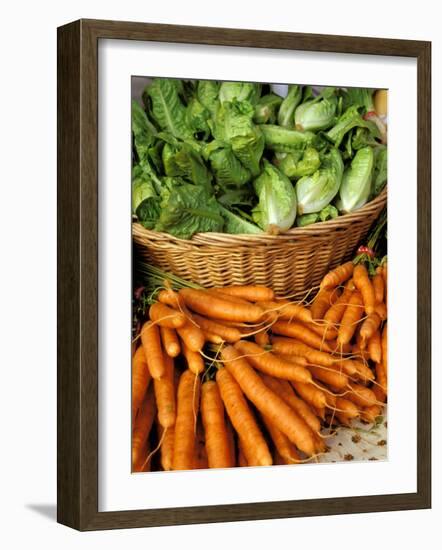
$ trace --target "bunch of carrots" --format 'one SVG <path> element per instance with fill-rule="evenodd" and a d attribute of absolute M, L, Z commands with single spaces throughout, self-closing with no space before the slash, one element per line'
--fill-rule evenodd
<path fill-rule="evenodd" d="M 272 289 L 262 286 L 234 286 L 204 289 L 188 288 L 160 290 L 149 310 L 149 318 L 142 326 L 132 360 L 132 468 L 134 472 L 154 470 L 182 470 L 301 463 L 328 451 L 325 441 L 336 427 L 349 425 L 354 418 L 373 423 L 380 416 L 387 396 L 387 263 L 378 266 L 372 276 L 362 263 L 346 262 L 329 272 L 323 279 L 312 301 L 276 298 Z"/>

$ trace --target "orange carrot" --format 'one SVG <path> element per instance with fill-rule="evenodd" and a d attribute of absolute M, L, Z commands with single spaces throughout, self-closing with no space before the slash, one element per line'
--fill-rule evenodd
<path fill-rule="evenodd" d="M 308 323 L 312 321 L 311 311 L 301 304 L 295 303 L 288 300 L 278 300 L 276 301 L 270 301 L 260 302 L 261 307 L 266 311 L 275 311 L 280 319 L 291 321 L 295 319 L 301 321 Z"/>
<path fill-rule="evenodd" d="M 204 360 L 200 353 L 194 351 L 188 348 L 184 342 L 182 348 L 183 353 L 187 363 L 188 368 L 196 375 L 197 375 L 203 372 L 205 368 Z"/>
<path fill-rule="evenodd" d="M 321 428 L 320 422 L 307 403 L 298 397 L 294 392 L 292 387 L 288 381 L 280 380 L 262 373 L 261 377 L 266 385 L 275 393 L 281 397 L 284 401 L 294 409 L 310 428 L 315 433 L 319 432 Z"/>
<path fill-rule="evenodd" d="M 381 336 L 379 330 L 376 330 L 368 342 L 368 352 L 371 360 L 377 363 L 381 361 L 382 356 L 381 341 Z"/>
<path fill-rule="evenodd" d="M 292 382 L 292 385 L 295 389 L 298 395 L 308 404 L 316 409 L 320 409 L 326 406 L 326 398 L 325 393 L 321 390 L 312 385 L 298 382 Z"/>
<path fill-rule="evenodd" d="M 282 359 L 291 363 L 294 363 L 300 366 L 306 367 L 308 363 L 307 359 L 304 357 L 296 355 L 293 355 L 276 353 L 274 354 L 276 355 Z"/>
<path fill-rule="evenodd" d="M 222 359 L 225 361 L 225 367 L 228 371 L 235 379 L 247 397 L 256 407 L 265 416 L 274 424 L 274 426 L 287 435 L 291 442 L 295 444 L 300 450 L 310 456 L 315 453 L 315 442 L 313 434 L 308 426 L 296 412 L 284 401 L 267 387 L 262 380 L 245 359 L 241 357 L 239 352 L 231 346 L 227 346 L 221 352 Z"/>
<path fill-rule="evenodd" d="M 230 463 L 232 467 L 236 467 L 236 455 L 235 440 L 233 428 L 230 420 L 227 415 L 226 413 L 225 415 L 225 422 L 228 441 L 229 445 L 230 457 Z"/>
<path fill-rule="evenodd" d="M 261 308 L 253 304 L 244 304 L 234 303 L 225 299 L 215 296 L 201 290 L 191 289 L 181 289 L 180 294 L 183 298 L 187 306 L 194 311 L 203 315 L 214 318 L 224 320 L 240 322 L 250 322 L 254 323 L 260 321 L 263 315 Z"/>
<path fill-rule="evenodd" d="M 350 382 L 349 384 L 350 390 L 345 397 L 357 405 L 361 407 L 365 407 L 370 406 L 376 404 L 377 400 L 375 395 L 372 390 L 362 385 Z"/>
<path fill-rule="evenodd" d="M 381 416 L 382 410 L 381 406 L 377 405 L 372 405 L 372 406 L 362 409 L 361 414 L 361 419 L 367 422 L 371 423 L 375 423 L 377 418 Z"/>
<path fill-rule="evenodd" d="M 149 371 L 153 379 L 160 379 L 165 373 L 165 368 L 164 356 L 161 344 L 159 328 L 155 325 L 148 321 L 143 326 L 141 330 L 141 340 L 144 350 Z"/>
<path fill-rule="evenodd" d="M 308 370 L 301 366 L 285 361 L 276 355 L 270 352 L 266 352 L 255 343 L 247 341 L 240 341 L 235 344 L 235 348 L 239 351 L 241 355 L 247 356 L 248 361 L 257 369 L 267 374 L 283 379 L 306 382 L 310 382 L 312 378 Z"/>
<path fill-rule="evenodd" d="M 173 465 L 173 470 L 188 470 L 192 469 L 194 464 L 195 434 L 194 428 L 195 422 L 195 417 L 198 413 L 199 405 L 200 380 L 189 370 L 185 370 L 181 376 L 178 387 L 177 402 L 177 410 L 175 426 Z"/>
<path fill-rule="evenodd" d="M 388 339 L 387 326 L 387 322 L 383 327 L 381 343 L 382 351 L 382 363 L 384 368 L 385 374 L 387 377 L 388 367 Z"/>
<path fill-rule="evenodd" d="M 371 358 L 368 350 L 368 346 L 366 349 L 361 349 L 360 344 L 361 343 L 356 343 L 351 346 L 353 356 L 357 356 L 365 361 L 367 361 Z"/>
<path fill-rule="evenodd" d="M 378 329 L 381 323 L 381 319 L 378 314 L 374 312 L 366 317 L 367 318 L 363 321 L 359 332 L 361 340 L 360 344 L 362 349 L 366 348 L 367 343 L 373 335 Z"/>
<path fill-rule="evenodd" d="M 201 392 L 201 411 L 205 434 L 205 442 L 209 468 L 227 468 L 233 466 L 231 459 L 231 449 L 229 443 L 224 414 L 224 407 L 216 381 L 208 381 L 202 385 Z"/>
<path fill-rule="evenodd" d="M 376 376 L 376 380 L 381 387 L 385 394 L 387 393 L 387 377 L 383 363 L 377 363 L 375 367 Z"/>
<path fill-rule="evenodd" d="M 181 311 L 185 311 L 185 303 L 181 296 L 175 291 L 171 289 L 166 289 L 160 291 L 157 296 L 158 301 L 164 304 L 172 307 L 177 310 Z"/>
<path fill-rule="evenodd" d="M 204 334 L 201 329 L 197 326 L 190 322 L 187 322 L 182 328 L 176 329 L 181 339 L 187 348 L 194 352 L 199 352 L 202 348 L 204 344 L 205 340 Z"/>
<path fill-rule="evenodd" d="M 311 313 L 313 320 L 318 320 L 323 319 L 324 315 L 329 308 L 334 304 L 337 299 L 339 295 L 336 289 L 327 290 L 323 289 L 318 292 L 311 306 Z"/>
<path fill-rule="evenodd" d="M 282 321 L 278 321 L 272 325 L 271 329 L 273 333 L 294 338 L 313 348 L 320 350 L 331 352 L 332 351 L 328 343 L 314 332 L 301 323 Z"/>
<path fill-rule="evenodd" d="M 133 425 L 132 436 L 132 465 L 134 466 L 140 463 L 141 457 L 152 427 L 155 416 L 155 401 L 152 386 L 150 386 L 142 403 Z"/>
<path fill-rule="evenodd" d="M 361 362 L 355 362 L 357 365 L 357 375 L 356 377 L 363 381 L 365 383 L 374 380 L 375 376 L 373 372 L 368 365 Z"/>
<path fill-rule="evenodd" d="M 272 458 L 266 442 L 259 428 L 239 385 L 226 368 L 221 368 L 217 370 L 216 379 L 224 405 L 231 422 L 239 437 L 240 443 L 239 447 L 247 457 L 247 463 L 252 466 L 267 465 L 272 465 Z"/>
<path fill-rule="evenodd" d="M 354 285 L 352 280 L 346 284 L 342 293 L 328 310 L 324 313 L 324 320 L 328 326 L 334 327 L 339 325 L 354 289 Z"/>
<path fill-rule="evenodd" d="M 384 289 L 385 285 L 384 280 L 382 274 L 378 272 L 378 270 L 375 271 L 377 271 L 373 278 L 372 277 L 372 282 L 374 290 L 375 296 L 375 300 L 378 304 L 379 303 L 383 302 L 384 298 Z"/>
<path fill-rule="evenodd" d="M 340 390 L 346 387 L 349 381 L 347 375 L 334 370 L 326 370 L 326 368 L 323 368 L 309 365 L 307 368 L 316 379 L 321 381 L 329 385 L 336 390 Z"/>
<path fill-rule="evenodd" d="M 339 421 L 342 425 L 350 427 L 351 425 L 351 421 L 352 419 L 344 413 L 339 411 L 335 411 L 335 416 Z"/>
<path fill-rule="evenodd" d="M 178 328 L 183 326 L 186 322 L 186 318 L 184 314 L 175 310 L 164 304 L 160 302 L 156 302 L 150 306 L 149 313 L 150 318 L 154 323 L 164 327 L 171 328 Z"/>
<path fill-rule="evenodd" d="M 306 323 L 305 325 L 309 330 L 314 332 L 320 337 L 322 342 L 327 341 L 327 346 L 330 347 L 330 340 L 336 339 L 338 333 L 337 328 L 326 322 L 313 322 L 311 323 Z"/>
<path fill-rule="evenodd" d="M 326 274 L 322 280 L 320 284 L 320 289 L 331 289 L 341 285 L 351 277 L 353 272 L 354 267 L 353 263 L 350 261 L 340 265 Z"/>
<path fill-rule="evenodd" d="M 387 307 L 385 303 L 381 302 L 376 304 L 374 310 L 381 319 L 383 321 L 385 321 L 387 318 L 388 313 L 387 311 Z"/>
<path fill-rule="evenodd" d="M 209 332 L 203 330 L 203 334 L 205 339 L 205 342 L 209 342 L 218 345 L 223 343 L 224 341 L 222 337 L 216 334 Z"/>
<path fill-rule="evenodd" d="M 357 418 L 360 413 L 358 408 L 355 403 L 345 398 L 337 397 L 336 400 L 336 408 L 341 410 L 349 418 Z"/>
<path fill-rule="evenodd" d="M 263 415 L 262 418 L 264 423 L 278 453 L 282 457 L 284 464 L 294 464 L 299 462 L 301 458 L 296 449 L 287 436 L 276 427 L 267 417 Z"/>
<path fill-rule="evenodd" d="M 270 344 L 270 339 L 267 331 L 262 331 L 257 333 L 254 336 L 255 341 L 259 346 L 264 347 Z"/>
<path fill-rule="evenodd" d="M 387 397 L 386 392 L 381 386 L 377 385 L 373 385 L 371 389 L 375 395 L 378 402 L 383 403 L 385 402 Z"/>
<path fill-rule="evenodd" d="M 132 418 L 134 419 L 148 387 L 151 379 L 151 376 L 147 364 L 143 347 L 139 345 L 134 355 L 132 361 Z"/>
<path fill-rule="evenodd" d="M 196 437 L 194 453 L 194 469 L 209 469 L 208 459 L 205 442 L 205 434 L 203 426 L 200 418 L 198 418 L 196 429 Z"/>
<path fill-rule="evenodd" d="M 374 288 L 372 283 L 369 277 L 368 272 L 366 268 L 363 264 L 359 264 L 355 266 L 353 274 L 353 280 L 356 287 L 360 292 L 362 297 L 363 302 L 366 314 L 369 315 L 374 312 L 376 302 Z"/>
<path fill-rule="evenodd" d="M 242 444 L 240 438 L 238 440 L 238 466 L 241 467 L 247 467 L 248 463 L 244 453 L 243 445 Z M 271 461 L 271 456 L 270 459 Z"/>
<path fill-rule="evenodd" d="M 165 351 L 169 356 L 174 358 L 178 356 L 181 352 L 181 348 L 178 337 L 175 330 L 170 328 L 160 326 L 160 331 L 162 344 Z"/>
<path fill-rule="evenodd" d="M 226 326 L 227 325 L 206 318 L 197 314 L 193 314 L 193 319 L 202 330 L 213 334 L 218 335 L 225 341 L 231 343 L 238 341 L 241 337 L 241 333 L 236 327 Z"/>
<path fill-rule="evenodd" d="M 176 410 L 175 396 L 174 379 L 174 363 L 172 358 L 166 355 L 164 359 L 166 366 L 166 370 L 163 376 L 159 379 L 154 379 L 154 389 L 158 412 L 158 419 L 162 427 L 169 428 L 175 424 Z"/>
<path fill-rule="evenodd" d="M 338 345 L 349 343 L 355 332 L 357 324 L 363 316 L 364 310 L 362 298 L 360 292 L 354 292 L 351 296 L 347 307 L 344 313 L 338 332 L 338 337 L 337 339 Z"/>
<path fill-rule="evenodd" d="M 158 421 L 158 436 L 160 441 L 162 440 L 160 449 L 161 463 L 162 468 L 166 471 L 169 471 L 173 469 L 173 448 L 175 435 L 174 432 L 174 426 L 170 427 L 165 430 Z"/>
<path fill-rule="evenodd" d="M 146 472 L 151 470 L 151 459 L 147 460 L 149 456 L 150 450 L 150 445 L 148 439 L 143 447 L 139 456 L 137 463 L 133 464 L 132 468 L 132 472 Z"/>
<path fill-rule="evenodd" d="M 265 286 L 257 285 L 252 285 L 248 286 L 246 285 L 244 286 L 231 286 L 221 287 L 219 290 L 224 294 L 238 297 L 252 302 L 265 301 L 274 300 L 274 292 L 272 289 Z"/>

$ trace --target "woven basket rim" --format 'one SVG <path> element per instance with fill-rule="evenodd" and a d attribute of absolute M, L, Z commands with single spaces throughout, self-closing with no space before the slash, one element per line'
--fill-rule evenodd
<path fill-rule="evenodd" d="M 387 200 L 387 187 L 385 187 L 381 193 L 371 201 L 352 213 L 342 215 L 337 218 L 322 222 L 315 223 L 304 227 L 296 227 L 277 235 L 273 235 L 264 233 L 260 234 L 232 234 L 212 232 L 200 233 L 195 234 L 191 239 L 182 239 L 164 232 L 160 232 L 144 228 L 141 224 L 135 221 L 133 223 L 133 233 L 137 234 L 141 237 L 151 239 L 155 241 L 169 242 L 179 246 L 188 247 L 193 245 L 212 244 L 236 244 L 240 245 L 249 244 L 259 244 L 270 243 L 275 244 L 284 240 L 303 239 L 316 236 L 322 236 L 327 233 L 337 230 L 342 230 L 355 222 L 362 221 L 369 214 L 373 211 L 379 209 Z"/>

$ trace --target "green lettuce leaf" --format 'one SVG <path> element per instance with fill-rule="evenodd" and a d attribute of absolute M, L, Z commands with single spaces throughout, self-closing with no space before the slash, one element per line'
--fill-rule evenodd
<path fill-rule="evenodd" d="M 243 217 L 227 209 L 220 205 L 220 210 L 223 217 L 225 221 L 224 232 L 231 234 L 259 234 L 264 232 L 256 225 L 247 220 Z"/>
<path fill-rule="evenodd" d="M 215 114 L 219 105 L 219 101 L 218 97 L 219 93 L 220 85 L 217 81 L 199 80 L 197 87 L 197 97 L 200 103 L 207 109 L 208 109 L 212 116 Z"/>
<path fill-rule="evenodd" d="M 296 217 L 296 211 L 297 207 L 296 194 L 293 186 L 289 179 L 273 165 L 265 159 L 263 163 L 264 168 L 261 174 L 254 182 L 255 190 L 259 200 L 258 204 L 253 210 L 253 219 L 261 228 L 270 233 L 277 233 L 287 230 L 292 227 Z"/>
<path fill-rule="evenodd" d="M 387 181 L 388 170 L 388 151 L 386 146 L 380 146 L 372 150 L 375 157 L 375 163 L 373 181 L 373 195 L 376 196 L 381 192 L 385 185 Z"/>
<path fill-rule="evenodd" d="M 316 137 L 314 133 L 310 132 L 302 132 L 275 125 L 265 124 L 259 126 L 264 136 L 265 144 L 266 148 L 278 152 L 289 152 L 298 150 L 314 144 Z"/>
<path fill-rule="evenodd" d="M 140 160 L 143 160 L 148 157 L 149 150 L 154 144 L 155 140 L 155 136 L 157 132 L 155 127 L 149 120 L 143 108 L 134 100 L 132 100 L 131 119 L 132 130 L 134 137 L 134 141 L 135 149 Z"/>
<path fill-rule="evenodd" d="M 289 85 L 288 90 L 288 94 L 284 99 L 280 107 L 278 114 L 278 124 L 283 127 L 294 128 L 294 116 L 295 110 L 301 100 L 302 96 L 302 87 L 297 85 Z"/>
<path fill-rule="evenodd" d="M 226 102 L 231 102 L 235 100 L 239 102 L 248 101 L 252 106 L 256 105 L 261 94 L 261 84 L 257 83 L 235 82 L 228 82 L 226 81 L 221 84 L 219 92 L 219 99 L 222 104 Z"/>
<path fill-rule="evenodd" d="M 179 176 L 185 178 L 196 185 L 204 186 L 207 190 L 211 190 L 211 183 L 212 175 L 208 169 L 201 156 L 192 146 L 187 143 L 180 142 L 176 144 L 165 143 L 162 153 L 162 159 L 166 176 L 174 177 Z"/>
<path fill-rule="evenodd" d="M 288 153 L 277 165 L 281 171 L 291 179 L 295 179 L 305 176 L 312 175 L 319 167 L 321 162 L 318 151 L 312 147 L 307 147 L 303 153 L 298 152 L 292 153 Z"/>
<path fill-rule="evenodd" d="M 224 224 L 224 219 L 220 211 L 220 207 L 214 196 L 210 194 L 204 187 L 196 186 L 192 184 L 181 184 L 162 194 L 161 209 L 161 214 L 155 226 L 155 230 L 169 233 L 179 238 L 186 239 L 190 239 L 195 233 L 204 232 L 217 232 L 222 231 Z"/>
<path fill-rule="evenodd" d="M 209 160 L 211 168 L 217 183 L 222 189 L 226 189 L 234 187 L 242 186 L 251 179 L 251 173 L 241 163 L 235 155 L 232 149 L 229 145 L 219 142 L 215 140 L 208 145 L 205 150 L 205 157 Z"/>
<path fill-rule="evenodd" d="M 186 109 L 180 98 L 180 93 L 182 90 L 182 84 L 179 80 L 164 78 L 155 78 L 145 89 L 143 97 L 149 108 L 149 113 L 160 128 L 164 131 L 168 132 L 174 136 L 183 140 L 189 139 L 193 139 L 193 134 L 192 129 L 188 126 L 186 118 Z"/>
<path fill-rule="evenodd" d="M 335 147 L 339 147 L 339 146 L 344 138 L 345 134 L 353 128 L 357 127 L 366 128 L 370 131 L 373 136 L 377 137 L 381 136 L 377 127 L 373 122 L 363 119 L 358 110 L 357 106 L 352 105 L 344 112 L 338 120 L 335 126 L 334 126 L 329 130 L 325 134 L 330 141 L 334 143 Z"/>
<path fill-rule="evenodd" d="M 331 126 L 335 120 L 336 109 L 337 105 L 337 99 L 334 88 L 326 88 L 323 93 L 314 98 L 307 101 L 298 106 L 295 113 L 295 123 L 296 129 L 303 131 L 315 131 L 327 129 Z"/>
<path fill-rule="evenodd" d="M 195 96 L 189 100 L 186 110 L 186 120 L 187 124 L 192 131 L 194 138 L 206 140 L 210 135 L 210 129 L 208 123 L 210 116 L 210 112 Z"/>
<path fill-rule="evenodd" d="M 368 201 L 372 187 L 372 180 L 374 164 L 374 155 L 371 147 L 366 147 L 358 150 L 353 159 L 350 166 L 345 169 L 339 193 L 341 211 L 345 213 L 351 212 L 361 207 Z"/>
<path fill-rule="evenodd" d="M 274 93 L 270 93 L 265 95 L 260 98 L 255 106 L 255 111 L 253 120 L 256 124 L 275 123 L 277 118 L 277 113 L 280 106 L 283 101 L 281 97 Z"/>
<path fill-rule="evenodd" d="M 296 182 L 296 191 L 298 203 L 298 215 L 307 214 L 320 211 L 331 202 L 338 192 L 341 184 L 344 168 L 341 155 L 337 149 L 333 149 L 325 156 L 320 168 L 313 175 L 303 177 Z"/>

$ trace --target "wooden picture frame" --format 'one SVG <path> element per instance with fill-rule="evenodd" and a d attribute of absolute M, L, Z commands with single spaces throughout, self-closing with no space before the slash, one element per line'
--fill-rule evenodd
<path fill-rule="evenodd" d="M 371 38 L 228 29 L 95 20 L 80 20 L 58 28 L 58 433 L 58 522 L 80 530 L 89 530 L 264 519 L 429 508 L 431 504 L 431 422 L 430 337 L 431 291 L 430 247 L 431 93 L 431 46 L 430 42 Z M 418 369 L 417 392 L 418 428 L 417 493 L 290 501 L 109 512 L 98 512 L 98 353 L 97 346 L 98 324 L 98 202 L 97 183 L 98 43 L 99 39 L 132 40 L 327 52 L 411 57 L 417 59 L 418 81 L 418 193 L 417 198 L 418 230 L 417 262 L 418 270 Z"/>

